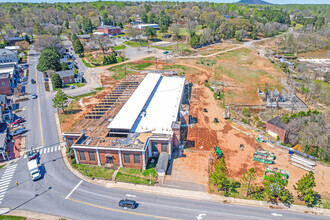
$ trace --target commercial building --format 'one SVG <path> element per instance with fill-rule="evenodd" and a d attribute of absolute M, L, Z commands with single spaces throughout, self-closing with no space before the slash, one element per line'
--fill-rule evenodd
<path fill-rule="evenodd" d="M 3 63 L 14 63 L 18 64 L 18 56 L 16 52 L 12 50 L 6 49 L 0 49 L 0 64 Z"/>
<path fill-rule="evenodd" d="M 100 27 L 99 25 L 97 32 L 106 33 L 104 34 L 112 35 L 116 35 L 121 34 L 121 28 L 118 26 L 114 27 L 116 26 L 105 25 L 101 25 Z"/>
<path fill-rule="evenodd" d="M 0 94 L 5 95 L 12 95 L 13 91 L 13 89 L 15 86 L 15 78 L 16 78 L 18 73 L 16 63 L 14 62 L 10 63 L 0 63 Z"/>
<path fill-rule="evenodd" d="M 180 111 L 181 105 L 185 91 L 185 77 L 174 75 L 165 75 L 157 73 L 150 73 L 138 76 L 143 80 L 136 79 L 135 84 L 133 81 L 124 82 L 114 90 L 113 94 L 105 98 L 109 104 L 102 100 L 103 105 L 99 105 L 99 108 L 95 109 L 95 119 L 91 113 L 87 119 L 77 125 L 72 133 L 63 133 L 68 145 L 74 150 L 76 161 L 79 163 L 99 165 L 125 167 L 145 169 L 150 158 L 156 157 L 161 153 L 169 154 L 163 158 L 171 158 L 172 154 L 174 148 L 178 148 L 180 144 Z M 102 111 L 105 108 L 112 108 L 111 112 L 115 112 L 115 114 L 111 114 L 108 109 L 103 115 L 97 115 L 98 110 Z M 117 98 L 113 98 L 115 94 L 120 94 Z M 92 122 L 97 124 L 91 125 Z"/>
<path fill-rule="evenodd" d="M 61 71 L 57 72 L 59 75 L 62 81 L 63 86 L 64 85 L 74 83 L 81 83 L 83 82 L 83 78 L 81 74 L 79 73 L 75 74 L 72 69 L 70 70 Z"/>

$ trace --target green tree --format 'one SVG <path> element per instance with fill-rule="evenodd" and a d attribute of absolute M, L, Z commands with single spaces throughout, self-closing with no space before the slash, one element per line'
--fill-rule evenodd
<path fill-rule="evenodd" d="M 71 42 L 73 42 L 74 43 L 78 38 L 76 34 L 72 34 L 71 38 Z"/>
<path fill-rule="evenodd" d="M 34 27 L 33 32 L 37 34 L 41 34 L 43 31 L 43 29 L 40 23 L 35 23 Z"/>
<path fill-rule="evenodd" d="M 82 26 L 84 33 L 88 34 L 93 32 L 93 29 L 94 27 L 90 19 L 91 18 L 85 17 L 84 16 Z"/>
<path fill-rule="evenodd" d="M 146 27 L 145 30 L 145 34 L 147 35 L 148 39 L 149 39 L 154 36 L 156 35 L 156 30 L 154 28 L 150 27 Z"/>
<path fill-rule="evenodd" d="M 251 116 L 251 112 L 250 111 L 247 107 L 244 107 L 242 111 L 242 114 L 247 117 L 250 117 Z"/>
<path fill-rule="evenodd" d="M 65 29 L 69 29 L 69 23 L 67 19 L 64 23 L 64 26 L 67 28 Z"/>
<path fill-rule="evenodd" d="M 148 23 L 148 15 L 145 13 L 143 13 L 141 17 L 141 21 L 145 23 Z"/>
<path fill-rule="evenodd" d="M 217 186 L 219 191 L 224 189 L 225 187 L 228 183 L 228 179 L 227 174 L 228 176 L 228 170 L 225 163 L 224 159 L 222 156 L 216 163 L 214 167 L 214 169 L 210 174 L 211 179 L 213 183 Z"/>
<path fill-rule="evenodd" d="M 251 33 L 250 34 L 250 38 L 253 39 L 253 40 L 257 38 L 257 34 L 258 34 L 256 26 L 253 26 L 253 29 Z"/>
<path fill-rule="evenodd" d="M 265 195 L 269 202 L 276 203 L 278 198 L 282 203 L 288 204 L 292 204 L 293 200 L 293 198 L 290 192 L 286 189 L 285 188 L 287 185 L 287 181 L 278 173 L 273 174 L 275 175 L 271 175 L 263 182 Z"/>
<path fill-rule="evenodd" d="M 241 179 L 241 183 L 244 189 L 245 187 L 246 189 L 246 196 L 248 196 L 254 191 L 255 185 L 255 181 L 257 176 L 256 172 L 254 168 L 250 168 L 250 169 L 244 172 L 242 177 Z"/>
<path fill-rule="evenodd" d="M 54 88 L 54 89 L 61 88 L 62 88 L 62 81 L 58 73 L 56 73 L 52 75 L 52 84 Z"/>
<path fill-rule="evenodd" d="M 70 69 L 68 65 L 69 64 L 67 64 L 63 62 L 61 64 L 61 69 L 62 71 L 69 70 Z"/>
<path fill-rule="evenodd" d="M 190 42 L 190 46 L 193 47 L 199 45 L 200 39 L 199 35 L 195 35 L 191 37 Z"/>
<path fill-rule="evenodd" d="M 282 114 L 281 121 L 285 124 L 289 123 L 290 119 L 288 114 L 284 114 L 283 116 Z"/>
<path fill-rule="evenodd" d="M 82 54 L 84 51 L 84 47 L 78 38 L 77 40 L 75 40 L 73 47 L 74 47 L 74 51 L 79 54 Z"/>
<path fill-rule="evenodd" d="M 60 89 L 59 89 L 56 94 L 54 98 L 53 99 L 53 106 L 56 108 L 60 108 L 64 111 L 62 112 L 65 113 L 65 109 L 64 107 L 66 106 L 64 106 L 68 99 L 67 95 Z"/>
<path fill-rule="evenodd" d="M 315 180 L 314 173 L 310 171 L 310 172 L 306 174 L 294 185 L 294 189 L 297 191 L 298 195 L 299 198 L 303 199 L 308 206 L 313 206 L 318 201 L 316 198 L 316 196 L 317 192 L 312 189 L 316 186 Z"/>
<path fill-rule="evenodd" d="M 236 30 L 235 33 L 235 37 L 237 41 L 242 41 L 243 37 L 242 32 L 241 30 Z"/>
<path fill-rule="evenodd" d="M 60 60 L 60 56 L 56 49 L 52 47 L 50 47 L 45 49 L 44 49 L 41 54 L 38 61 L 37 69 L 42 72 L 49 70 L 59 71 L 61 69 L 61 65 L 59 61 Z"/>

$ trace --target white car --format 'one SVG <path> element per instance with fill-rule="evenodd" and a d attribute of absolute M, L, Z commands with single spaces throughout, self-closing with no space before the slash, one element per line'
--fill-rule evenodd
<path fill-rule="evenodd" d="M 37 97 L 37 96 L 34 92 L 32 95 L 32 99 L 36 99 Z"/>

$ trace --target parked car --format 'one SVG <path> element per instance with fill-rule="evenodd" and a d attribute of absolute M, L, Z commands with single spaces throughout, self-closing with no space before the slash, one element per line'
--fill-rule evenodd
<path fill-rule="evenodd" d="M 38 154 L 39 153 L 35 150 L 32 150 L 32 149 L 26 153 L 29 160 L 32 160 L 37 158 Z"/>
<path fill-rule="evenodd" d="M 31 83 L 34 84 L 37 82 L 33 79 L 31 79 Z"/>
<path fill-rule="evenodd" d="M 29 65 L 28 67 L 28 64 L 26 64 L 21 67 L 24 69 L 28 69 Z"/>
<path fill-rule="evenodd" d="M 26 85 L 27 83 L 28 82 L 24 81 L 20 83 L 23 85 Z"/>
<path fill-rule="evenodd" d="M 11 137 L 12 135 L 12 137 L 23 133 L 27 131 L 26 130 L 23 126 L 22 128 L 20 128 L 16 130 L 15 130 L 9 134 Z"/>
<path fill-rule="evenodd" d="M 27 76 L 26 78 L 25 76 L 21 78 L 20 81 L 22 82 L 27 81 Z"/>
<path fill-rule="evenodd" d="M 168 51 L 164 51 L 163 54 L 168 54 L 170 52 Z"/>
<path fill-rule="evenodd" d="M 71 85 L 70 87 L 71 89 L 75 89 L 75 86 Z"/>
<path fill-rule="evenodd" d="M 118 204 L 119 206 L 125 208 L 123 207 L 131 208 L 133 209 L 137 207 L 137 205 L 136 201 L 132 200 L 128 200 L 127 199 L 123 200 L 120 200 L 119 204 Z"/>
<path fill-rule="evenodd" d="M 49 81 L 47 77 L 44 78 L 45 81 Z"/>
<path fill-rule="evenodd" d="M 37 97 L 37 96 L 34 92 L 32 95 L 32 99 L 36 99 Z"/>
<path fill-rule="evenodd" d="M 23 118 L 18 118 L 20 119 L 17 119 L 13 122 L 10 124 L 14 125 L 22 123 L 25 121 Z"/>

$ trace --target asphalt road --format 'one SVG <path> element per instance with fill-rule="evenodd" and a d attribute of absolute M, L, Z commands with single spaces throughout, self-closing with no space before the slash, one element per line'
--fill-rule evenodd
<path fill-rule="evenodd" d="M 1 201 L 0 208 L 5 208 L 25 210 L 50 214 L 75 219 L 173 219 L 296 219 L 328 219 L 325 217 L 287 211 L 272 210 L 264 208 L 225 204 L 220 203 L 185 199 L 114 189 L 102 187 L 84 182 L 70 172 L 65 165 L 60 152 L 57 147 L 58 139 L 51 98 L 55 94 L 44 91 L 42 73 L 36 71 L 35 66 L 36 56 L 31 56 L 30 78 L 36 78 L 37 84 L 28 84 L 28 92 L 34 92 L 38 95 L 37 99 L 27 101 L 27 126 L 30 130 L 27 134 L 27 147 L 45 146 L 40 157 L 40 165 L 43 177 L 39 180 L 34 182 L 30 178 L 27 166 L 27 159 L 23 157 L 8 167 L 0 170 L 0 193 L 5 193 L 4 199 Z M 131 198 L 137 201 L 138 207 L 132 210 L 118 207 L 119 200 L 125 198 Z M 1 187 L 4 181 L 9 181 L 9 188 L 3 191 Z M 7 177 L 9 172 L 13 172 L 13 177 Z M 16 170 L 11 168 L 17 164 Z"/>

